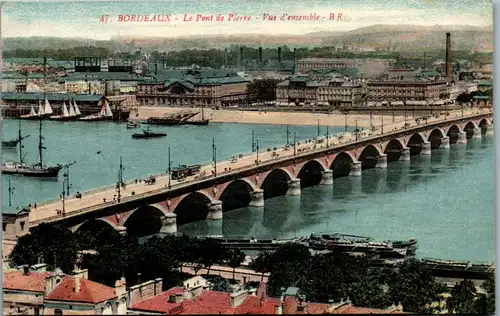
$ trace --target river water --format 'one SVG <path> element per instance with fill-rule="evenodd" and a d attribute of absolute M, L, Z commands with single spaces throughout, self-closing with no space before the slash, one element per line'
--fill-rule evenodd
<path fill-rule="evenodd" d="M 419 243 L 418 256 L 435 257 L 459 260 L 494 261 L 493 172 L 493 136 L 485 136 L 481 139 L 471 139 L 467 145 L 452 145 L 450 150 L 435 150 L 430 157 L 412 157 L 412 161 L 390 163 L 387 170 L 364 170 L 361 178 L 335 178 L 333 186 L 316 186 L 303 189 L 301 196 L 284 196 L 266 200 L 264 208 L 244 208 L 224 213 L 224 219 L 218 223 L 203 221 L 180 226 L 179 231 L 197 235 L 208 234 L 244 235 L 258 237 L 290 237 L 309 234 L 313 232 L 336 232 L 369 236 L 380 240 L 417 238 Z M 119 157 L 123 157 L 125 180 L 145 177 L 151 174 L 165 172 L 168 164 L 167 147 L 171 147 L 172 165 L 210 162 L 212 158 L 212 138 L 215 138 L 218 160 L 251 151 L 253 130 L 261 148 L 277 146 L 286 142 L 286 126 L 214 123 L 207 126 L 154 127 L 154 131 L 164 131 L 169 135 L 165 138 L 146 140 L 133 140 L 130 135 L 139 129 L 127 130 L 122 123 L 48 122 L 43 124 L 45 152 L 45 159 L 49 164 L 78 162 L 70 168 L 71 192 L 82 191 L 112 184 L 117 181 Z M 6 175 L 2 177 L 2 212 L 15 212 L 16 207 L 59 197 L 63 187 L 61 170 L 58 180 L 46 180 Z M 22 122 L 24 134 L 32 135 L 24 142 L 27 162 L 37 162 L 38 122 Z M 290 126 L 290 142 L 295 131 L 298 140 L 314 138 L 317 134 L 317 126 Z M 18 122 L 6 119 L 3 123 L 4 139 L 16 138 Z M 2 160 L 18 160 L 19 150 L 2 150 Z M 10 208 L 8 204 L 8 186 L 9 178 L 13 189 Z M 344 127 L 329 127 L 329 133 L 343 132 Z M 325 134 L 327 128 L 321 127 L 321 134 Z"/>

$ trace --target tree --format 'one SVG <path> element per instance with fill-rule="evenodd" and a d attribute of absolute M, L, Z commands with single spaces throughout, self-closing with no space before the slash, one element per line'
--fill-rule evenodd
<path fill-rule="evenodd" d="M 466 279 L 456 284 L 453 288 L 451 292 L 451 296 L 447 299 L 446 304 L 448 311 L 452 313 L 465 314 L 472 314 L 475 308 L 475 301 L 476 289 L 472 281 Z"/>
<path fill-rule="evenodd" d="M 274 79 L 263 79 L 259 80 L 255 80 L 247 85 L 247 91 L 249 98 L 250 102 L 261 102 L 272 101 L 276 100 L 276 88 L 279 81 Z"/>
<path fill-rule="evenodd" d="M 268 252 L 262 252 L 261 254 L 250 263 L 250 269 L 254 270 L 254 271 L 262 273 L 261 281 L 263 281 L 265 273 L 271 272 L 270 271 L 272 265 L 271 261 L 273 257 L 271 256 L 273 255 Z"/>
<path fill-rule="evenodd" d="M 66 273 L 73 271 L 77 256 L 78 245 L 71 231 L 61 226 L 48 223 L 42 223 L 33 229 L 29 235 L 21 237 L 19 241 L 14 248 L 10 256 L 13 265 L 32 264 L 38 263 L 41 258 L 47 264 L 49 269 L 59 268 Z"/>
<path fill-rule="evenodd" d="M 223 246 L 218 240 L 211 238 L 205 238 L 200 241 L 199 245 L 199 249 L 201 256 L 201 262 L 207 270 L 207 275 L 209 275 L 211 266 L 216 263 L 221 262 L 226 254 L 226 250 Z"/>
<path fill-rule="evenodd" d="M 241 250 L 237 249 L 231 249 L 227 252 L 226 259 L 226 263 L 227 263 L 229 267 L 233 268 L 233 281 L 235 278 L 235 269 L 240 266 L 240 265 L 245 259 L 245 255 Z"/>

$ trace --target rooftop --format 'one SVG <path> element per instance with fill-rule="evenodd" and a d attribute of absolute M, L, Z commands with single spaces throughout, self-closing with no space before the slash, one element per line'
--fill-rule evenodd
<path fill-rule="evenodd" d="M 250 81 L 238 75 L 233 71 L 223 69 L 203 68 L 198 69 L 179 70 L 167 69 L 158 70 L 158 75 L 152 75 L 152 80 L 145 81 L 145 83 L 157 84 L 162 82 L 166 85 L 169 85 L 175 82 L 180 82 L 184 83 L 188 82 L 194 86 L 197 85 L 215 85 L 233 83 L 242 83 Z"/>
<path fill-rule="evenodd" d="M 3 289 L 16 290 L 20 291 L 41 292 L 45 292 L 46 278 L 54 274 L 50 272 L 29 272 L 26 276 L 23 271 L 17 270 L 11 270 L 3 272 Z"/>
<path fill-rule="evenodd" d="M 88 80 L 92 81 L 99 80 L 110 80 L 131 81 L 144 81 L 148 78 L 139 76 L 135 73 L 117 72 L 77 72 L 79 73 L 74 73 L 60 78 L 58 82 Z"/>
<path fill-rule="evenodd" d="M 116 293 L 114 288 L 86 279 L 80 278 L 77 280 L 73 277 L 65 277 L 53 291 L 47 295 L 46 299 L 56 301 L 66 301 L 88 303 L 92 303 L 94 304 L 106 301 L 117 297 Z M 80 288 L 77 292 L 75 289 L 75 282 L 80 281 Z"/>
<path fill-rule="evenodd" d="M 98 102 L 105 96 L 103 95 L 91 94 L 93 95 L 85 94 L 59 93 L 59 94 L 52 93 L 34 92 L 19 93 L 11 92 L 5 92 L 1 94 L 2 100 L 6 100 L 13 101 L 17 100 L 22 101 L 31 101 L 42 100 L 46 97 L 48 101 L 64 101 L 71 100 L 83 102 Z"/>

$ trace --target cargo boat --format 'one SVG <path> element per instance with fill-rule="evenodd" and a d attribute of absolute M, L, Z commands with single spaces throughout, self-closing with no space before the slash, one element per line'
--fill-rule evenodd
<path fill-rule="evenodd" d="M 149 117 L 145 122 L 146 124 L 157 125 L 167 125 L 165 126 L 181 125 L 186 124 L 188 120 L 198 114 L 198 112 L 180 112 L 182 113 L 177 113 L 162 117 Z"/>

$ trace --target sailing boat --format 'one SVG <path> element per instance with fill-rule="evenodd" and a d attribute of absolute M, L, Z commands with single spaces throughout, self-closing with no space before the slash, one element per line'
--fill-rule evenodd
<path fill-rule="evenodd" d="M 207 125 L 209 124 L 209 120 L 204 118 L 204 105 L 202 105 L 201 110 L 201 120 L 191 121 L 187 121 L 184 123 L 191 125 Z"/>
<path fill-rule="evenodd" d="M 109 103 L 106 101 L 104 101 L 100 112 L 96 114 L 94 114 L 80 118 L 79 120 L 86 121 L 111 121 L 113 118 L 113 114 L 110 107 L 109 108 Z"/>
<path fill-rule="evenodd" d="M 10 140 L 4 141 L 2 139 L 2 148 L 14 148 L 18 146 L 16 145 L 24 139 L 30 136 L 31 135 L 23 136 L 22 137 L 21 128 L 21 122 L 19 119 L 19 131 L 18 138 L 14 140 Z M 32 108 L 33 110 L 33 107 Z"/>
<path fill-rule="evenodd" d="M 59 172 L 63 167 L 62 165 L 58 164 L 54 166 L 45 166 L 43 163 L 43 149 L 44 149 L 42 141 L 43 141 L 42 130 L 42 120 L 40 116 L 39 123 L 39 143 L 38 147 L 39 151 L 39 162 L 30 166 L 24 163 L 24 157 L 22 149 L 22 140 L 20 140 L 20 151 L 19 162 L 10 162 L 2 163 L 0 166 L 1 173 L 6 174 L 16 174 L 25 176 L 38 177 L 57 177 Z"/>
<path fill-rule="evenodd" d="M 22 119 L 29 120 L 38 120 L 40 117 L 41 115 L 43 118 L 44 110 L 40 100 L 38 100 L 38 114 L 35 110 L 33 104 L 31 106 L 30 113 L 25 115 L 22 115 L 18 118 Z"/>
<path fill-rule="evenodd" d="M 50 116 L 50 119 L 53 120 L 66 121 L 71 119 L 70 115 L 67 108 L 66 104 L 63 100 L 62 111 L 62 115 Z M 70 105 L 71 107 L 71 102 Z"/>
<path fill-rule="evenodd" d="M 82 115 L 76 103 L 77 102 L 73 100 L 73 104 L 76 118 L 77 117 L 80 117 Z"/>

